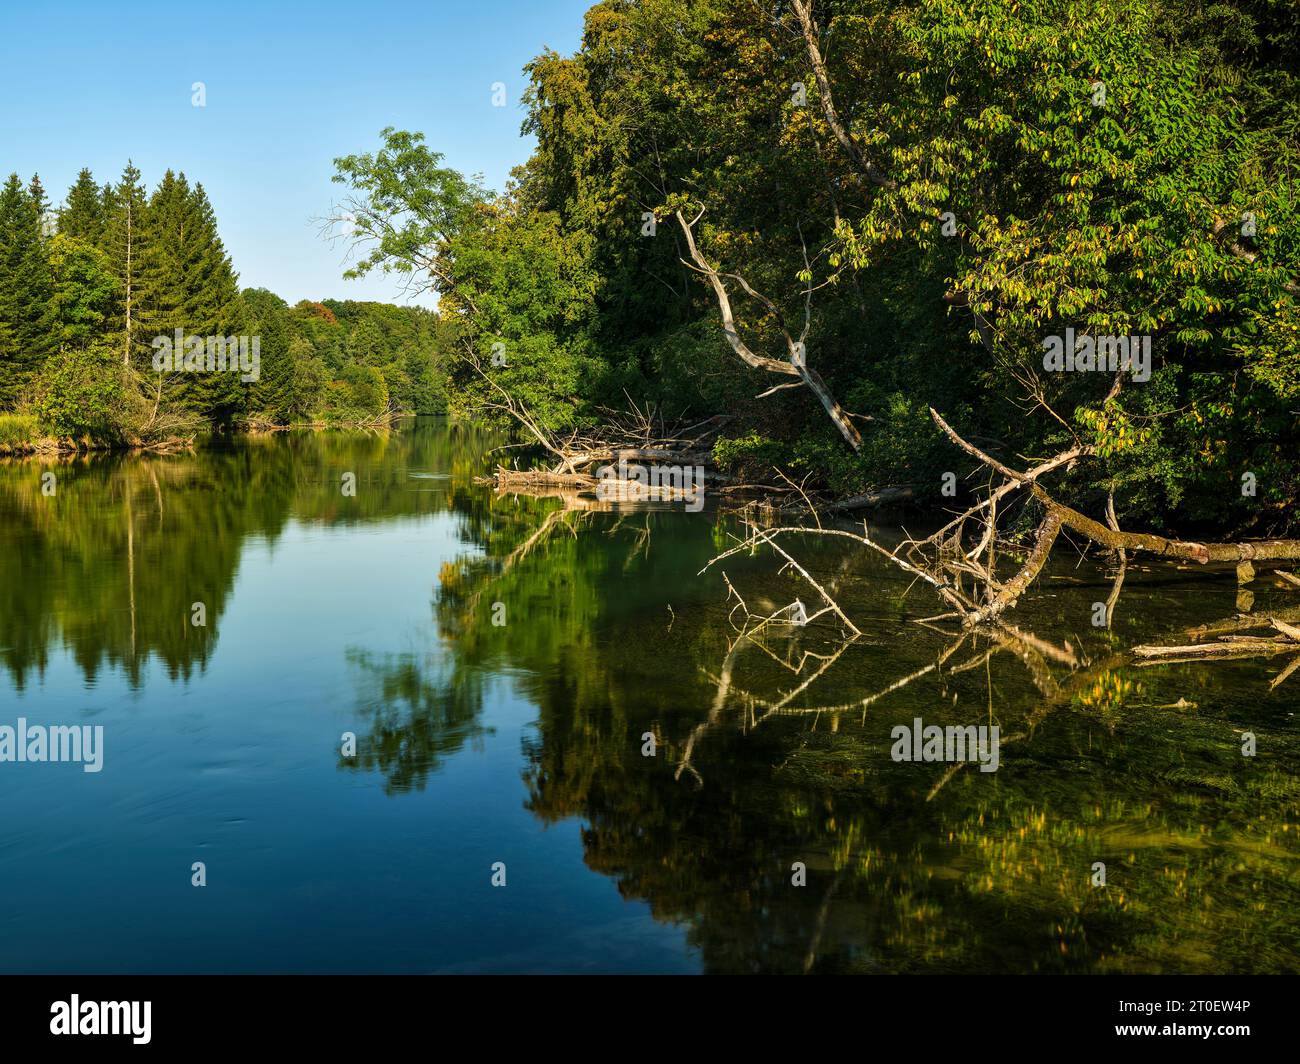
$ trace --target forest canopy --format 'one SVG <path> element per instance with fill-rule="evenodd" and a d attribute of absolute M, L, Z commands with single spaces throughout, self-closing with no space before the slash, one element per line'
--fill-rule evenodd
<path fill-rule="evenodd" d="M 603 0 L 588 11 L 581 48 L 571 57 L 548 51 L 529 63 L 524 125 L 537 147 L 500 196 L 451 171 L 418 133 L 384 129 L 381 150 L 335 161 L 369 254 L 358 265 L 425 277 L 439 290 L 445 326 L 464 357 L 453 363 L 452 408 L 479 411 L 504 389 L 548 432 L 594 426 L 611 406 L 654 405 L 670 417 L 732 416 L 713 454 L 727 468 L 780 468 L 845 495 L 904 483 L 937 498 L 945 473 L 970 474 L 928 416 L 932 406 L 998 458 L 1021 465 L 1079 444 L 1094 456 L 1070 471 L 1062 496 L 1096 513 L 1111 494 L 1121 516 L 1148 526 L 1262 535 L 1294 526 L 1300 485 L 1300 313 L 1298 33 L 1293 7 L 1278 0 L 1090 0 L 789 0 Z M 826 393 L 765 371 L 785 372 L 796 342 Z M 1090 352 L 1063 372 L 1044 355 L 1068 336 Z M 1149 354 L 1145 372 L 1114 373 L 1116 351 Z M 728 291 L 736 325 L 726 337 L 714 279 Z"/>

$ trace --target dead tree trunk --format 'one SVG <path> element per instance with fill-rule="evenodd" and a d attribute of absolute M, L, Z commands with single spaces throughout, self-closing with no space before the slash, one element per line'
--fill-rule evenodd
<path fill-rule="evenodd" d="M 683 232 L 692 261 L 685 264 L 705 277 L 713 290 L 718 303 L 724 334 L 733 350 L 747 365 L 767 372 L 799 379 L 775 387 L 761 394 L 766 395 L 783 388 L 805 385 L 816 395 L 830 418 L 853 449 L 859 452 L 862 442 L 860 434 L 818 373 L 807 365 L 805 342 L 808 331 L 808 316 L 801 336 L 797 341 L 785 326 L 778 308 L 766 297 L 754 290 L 744 278 L 735 274 L 721 274 L 710 264 L 697 247 L 692 226 L 699 221 L 689 222 L 679 210 L 676 217 Z M 789 357 L 786 361 L 759 355 L 752 351 L 739 335 L 724 276 L 735 280 L 746 293 L 764 306 L 776 320 L 785 340 Z"/>
<path fill-rule="evenodd" d="M 858 171 L 872 183 L 882 187 L 894 188 L 897 184 L 868 160 L 841 121 L 835 106 L 832 90 L 821 51 L 817 27 L 811 12 L 811 0 L 792 0 L 792 5 L 801 28 L 818 89 L 824 115 L 829 126 L 845 153 Z"/>
<path fill-rule="evenodd" d="M 932 407 L 931 418 L 953 443 L 1004 479 L 1000 486 L 991 486 L 985 499 L 965 511 L 932 537 L 908 543 L 906 550 L 913 567 L 925 570 L 939 586 L 955 586 L 962 575 L 976 579 L 976 598 L 983 597 L 984 605 L 964 615 L 965 624 L 983 624 L 1012 607 L 1039 576 L 1062 529 L 1068 528 L 1102 547 L 1115 551 L 1141 551 L 1163 557 L 1187 559 L 1201 563 L 1300 558 L 1300 540 L 1281 539 L 1212 544 L 1183 541 L 1152 534 L 1124 532 L 1113 517 L 1113 503 L 1108 504 L 1112 525 L 1103 524 L 1055 500 L 1040 483 L 1044 474 L 1092 454 L 1091 448 L 1074 447 L 1024 473 L 1008 466 L 959 436 Z M 964 554 L 962 544 L 949 542 L 949 532 L 959 538 L 966 521 L 983 521 L 985 528 L 982 544 L 997 540 L 997 501 L 1019 489 L 1026 489 L 1046 512 L 1028 558 L 1018 573 L 1005 584 L 999 582 L 991 564 L 975 565 L 982 551 Z"/>
<path fill-rule="evenodd" d="M 1040 487 L 1035 485 L 1032 490 L 1035 497 L 1068 528 L 1109 549 L 1143 551 L 1161 556 L 1186 559 L 1203 564 L 1210 562 L 1238 562 L 1246 560 L 1286 560 L 1300 558 L 1300 540 L 1283 539 L 1250 541 L 1220 544 L 1210 544 L 1173 540 L 1154 534 L 1132 533 L 1110 528 L 1054 500 Z"/>

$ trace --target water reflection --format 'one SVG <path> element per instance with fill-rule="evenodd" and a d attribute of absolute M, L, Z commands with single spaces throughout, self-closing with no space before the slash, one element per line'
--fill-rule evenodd
<path fill-rule="evenodd" d="M 475 480 L 492 462 L 493 438 L 437 422 L 384 435 L 280 435 L 165 459 L 105 458 L 59 463 L 57 496 L 42 497 L 37 465 L 0 466 L 0 651 L 14 691 L 23 691 L 65 646 L 89 683 L 109 668 L 142 689 L 154 658 L 174 681 L 196 683 L 223 652 L 221 631 L 248 543 L 300 552 L 285 536 L 291 525 L 364 533 L 434 513 L 452 518 L 459 542 L 428 586 L 430 631 L 400 646 L 390 637 L 349 636 L 345 665 L 357 722 L 357 756 L 330 755 L 338 779 L 379 781 L 396 809 L 457 766 L 476 763 L 499 730 L 489 706 L 502 683 L 533 720 L 511 767 L 534 825 L 580 824 L 583 861 L 665 925 L 680 927 L 707 971 L 1282 971 L 1300 966 L 1300 780 L 1299 687 L 1269 689 L 1277 668 L 1249 661 L 1133 668 L 1126 648 L 1234 612 L 1235 583 L 1175 569 L 1130 566 L 1114 630 L 1091 628 L 1092 604 L 1112 589 L 1104 568 L 1063 563 L 1015 615 L 1022 636 L 952 638 L 915 624 L 934 604 L 878 558 L 825 541 L 802 544 L 799 559 L 855 619 L 863 635 L 847 642 L 834 624 L 774 625 L 758 634 L 738 623 L 735 599 L 766 615 L 808 591 L 771 556 L 739 555 L 702 577 L 696 574 L 731 541 L 728 519 L 667 511 L 614 513 L 561 501 L 496 496 Z M 998 724 L 1004 739 L 998 772 L 890 760 L 891 730 L 919 716 L 936 725 Z M 355 600 L 321 622 L 339 631 L 385 604 Z M 1261 586 L 1255 610 L 1294 609 L 1294 594 Z M 593 945 L 572 941 L 551 966 L 581 970 Z M 469 827 L 442 826 L 439 844 L 455 854 Z M 481 894 L 461 887 L 455 902 L 467 913 L 488 907 Z M 1258 736 L 1258 757 L 1240 755 L 1244 730 Z M 193 602 L 206 603 L 207 627 L 189 624 Z M 338 490 L 343 472 L 357 473 L 355 499 Z M 309 721 L 319 710 L 305 697 L 290 710 Z M 559 900 L 538 904 L 540 920 L 564 911 Z M 309 666 L 286 662 L 286 674 L 303 681 Z M 1096 862 L 1106 864 L 1106 887 L 1093 886 Z"/>
<path fill-rule="evenodd" d="M 1265 662 L 1133 668 L 1126 648 L 1231 611 L 1234 583 L 1167 568 L 1130 567 L 1122 621 L 1112 630 L 1090 628 L 1092 604 L 1113 589 L 1108 572 L 1062 564 L 1016 619 L 1025 627 L 994 639 L 944 636 L 911 623 L 934 605 L 872 556 L 807 541 L 800 558 L 863 627 L 863 637 L 847 639 L 831 625 L 768 629 L 760 639 L 736 630 L 735 599 L 772 611 L 808 590 L 769 558 L 735 558 L 726 568 L 736 597 L 694 575 L 725 544 L 726 527 L 656 513 L 620 521 L 556 511 L 517 547 L 505 541 L 488 558 L 468 558 L 443 580 L 438 617 L 468 660 L 514 669 L 539 711 L 540 739 L 528 746 L 529 809 L 548 823 L 581 818 L 589 867 L 616 878 L 623 895 L 649 900 L 658 919 L 686 923 L 708 969 L 720 971 L 1282 971 L 1300 961 L 1297 842 L 1300 787 L 1294 692 L 1272 694 Z M 1004 761 L 996 774 L 890 760 L 891 730 L 919 716 L 936 725 L 1000 724 Z M 498 599 L 531 622 L 523 633 L 495 631 L 483 620 L 484 599 Z M 1266 735 L 1267 756 L 1242 757 L 1241 733 Z M 1283 592 L 1262 589 L 1268 607 L 1295 610 Z M 807 868 L 807 886 L 792 886 L 796 861 Z M 657 757 L 642 756 L 647 733 L 659 741 Z"/>
<path fill-rule="evenodd" d="M 352 650 L 347 656 L 358 678 L 358 702 L 368 729 L 358 740 L 356 750 L 338 759 L 341 769 L 382 774 L 387 794 L 398 794 L 412 789 L 423 790 L 430 775 L 438 771 L 447 759 L 493 732 L 479 721 L 483 698 L 482 674 L 443 681 L 432 675 L 426 660 L 412 654 L 378 656 L 363 650 Z"/>
<path fill-rule="evenodd" d="M 151 655 L 164 663 L 171 678 L 188 678 L 204 668 L 214 650 L 245 542 L 257 536 L 275 545 L 291 520 L 329 526 L 359 526 L 411 515 L 449 511 L 461 518 L 465 539 L 476 542 L 489 525 L 490 503 L 473 484 L 495 440 L 471 428 L 445 425 L 435 432 L 404 431 L 330 435 L 302 433 L 254 437 L 188 454 L 160 457 L 90 455 L 49 462 L 9 460 L 0 465 L 0 522 L 8 549 L 0 552 L 0 656 L 16 687 L 23 690 L 31 673 L 44 671 L 52 644 L 70 646 L 89 682 L 106 666 L 123 670 L 137 687 Z M 342 475 L 356 474 L 356 497 L 343 495 Z M 206 625 L 192 624 L 194 603 L 205 605 Z M 42 473 L 56 477 L 53 495 L 42 492 Z"/>

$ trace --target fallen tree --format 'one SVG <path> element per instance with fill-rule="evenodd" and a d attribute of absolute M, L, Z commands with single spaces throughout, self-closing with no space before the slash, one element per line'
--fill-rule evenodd
<path fill-rule="evenodd" d="M 711 565 L 739 551 L 769 545 L 793 564 L 793 560 L 775 541 L 785 534 L 846 536 L 879 553 L 900 569 L 926 583 L 949 606 L 951 611 L 923 619 L 926 623 L 956 619 L 966 628 L 984 626 L 1005 629 L 1002 615 L 1014 607 L 1040 576 L 1065 528 L 1126 559 L 1129 552 L 1146 552 L 1160 557 L 1184 559 L 1203 564 L 1214 562 L 1237 562 L 1239 579 L 1253 578 L 1252 560 L 1300 560 L 1300 540 L 1281 539 L 1212 544 L 1185 541 L 1152 534 L 1127 532 L 1118 527 L 1112 500 L 1108 505 L 1108 524 L 1103 524 L 1056 500 L 1040 483 L 1047 475 L 1093 454 L 1093 449 L 1079 444 L 1022 472 L 1007 465 L 960 436 L 934 408 L 929 409 L 935 425 L 955 444 L 994 473 L 982 498 L 925 539 L 907 539 L 892 552 L 871 539 L 865 525 L 861 534 L 840 528 L 802 527 L 759 528 L 756 524 L 739 545 L 713 559 Z M 1001 504 L 1018 491 L 1043 509 L 1020 566 L 1008 575 L 1001 573 L 995 546 L 1008 541 L 999 527 L 1010 510 Z M 813 585 L 827 605 L 853 631 L 857 630 L 823 588 Z M 1121 568 L 1107 608 L 1113 607 L 1125 571 Z M 1199 652 L 1200 656 L 1239 656 L 1220 650 Z M 978 532 L 978 540 L 969 548 L 968 523 Z"/>
<path fill-rule="evenodd" d="M 1117 553 L 1144 552 L 1160 557 L 1186 559 L 1202 564 L 1213 562 L 1247 563 L 1254 560 L 1300 560 L 1300 540 L 1286 539 L 1256 540 L 1211 544 L 1179 540 L 1148 533 L 1122 531 L 1114 517 L 1113 500 L 1108 507 L 1109 524 L 1104 524 L 1056 500 L 1040 482 L 1045 475 L 1092 455 L 1093 449 L 1079 444 L 1024 472 L 1011 468 L 960 436 L 932 407 L 931 418 L 952 442 L 992 471 L 1001 482 L 990 486 L 985 496 L 927 539 L 909 541 L 903 546 L 911 564 L 928 572 L 936 584 L 949 592 L 948 600 L 962 602 L 962 619 L 967 626 L 986 623 L 1013 607 L 1040 574 L 1060 533 L 1067 528 L 1100 547 Z M 1000 580 L 991 551 L 999 536 L 999 502 L 1018 491 L 1025 491 L 1044 511 L 1033 537 L 1032 546 L 1021 568 L 1006 581 Z M 982 526 L 982 534 L 974 550 L 965 551 L 964 531 L 967 521 Z M 968 594 L 962 591 L 962 577 L 974 581 L 974 590 Z"/>

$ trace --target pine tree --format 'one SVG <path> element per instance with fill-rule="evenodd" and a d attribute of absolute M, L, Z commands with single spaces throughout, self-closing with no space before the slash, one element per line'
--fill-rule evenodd
<path fill-rule="evenodd" d="M 28 187 L 28 194 L 36 211 L 42 237 L 48 235 L 45 229 L 47 218 L 51 215 L 50 202 L 37 173 L 34 173 Z"/>
<path fill-rule="evenodd" d="M 12 407 L 44 360 L 56 348 L 57 326 L 52 298 L 53 289 L 37 204 L 30 193 L 23 188 L 17 175 L 12 173 L 0 192 L 0 408 Z"/>
<path fill-rule="evenodd" d="M 104 197 L 88 168 L 83 168 L 79 173 L 77 180 L 69 189 L 65 205 L 58 218 L 58 229 L 60 233 L 101 247 L 104 234 L 105 212 Z"/>
<path fill-rule="evenodd" d="M 140 336 L 173 336 L 179 328 L 185 337 L 218 338 L 241 335 L 246 324 L 246 312 L 238 290 L 237 277 L 216 231 L 215 217 L 201 186 L 190 187 L 184 175 L 168 171 L 149 200 L 148 227 L 139 287 Z M 168 396 L 191 411 L 217 421 L 226 421 L 245 408 L 247 390 L 237 369 L 172 372 L 165 385 Z M 184 349 L 173 355 L 184 357 Z"/>
<path fill-rule="evenodd" d="M 106 191 L 105 197 L 107 211 L 102 246 L 112 260 L 118 277 L 121 295 L 122 359 L 124 365 L 129 365 L 137 358 L 140 347 L 139 328 L 136 318 L 140 284 L 141 263 L 147 227 L 147 205 L 139 171 L 129 161 L 116 187 Z"/>
<path fill-rule="evenodd" d="M 186 313 L 195 324 L 195 328 L 207 335 L 230 336 L 247 334 L 248 316 L 238 284 L 238 275 L 218 233 L 215 213 L 201 184 L 197 182 L 188 196 L 190 225 L 185 238 L 192 250 L 188 257 Z M 242 384 L 239 372 L 202 374 L 191 399 L 190 407 L 217 421 L 227 421 L 246 408 L 249 385 Z"/>

